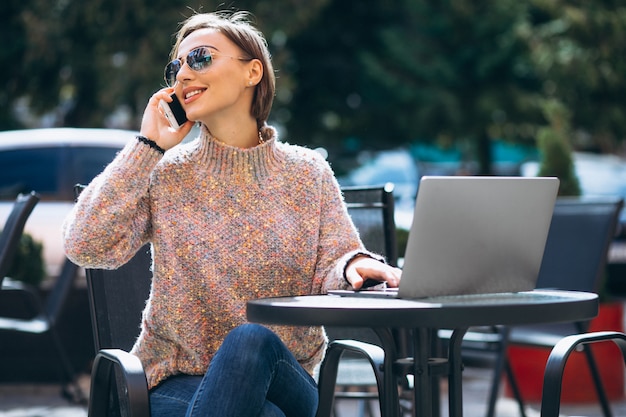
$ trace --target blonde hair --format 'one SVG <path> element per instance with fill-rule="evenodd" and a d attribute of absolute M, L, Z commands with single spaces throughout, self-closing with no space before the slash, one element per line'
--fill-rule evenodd
<path fill-rule="evenodd" d="M 170 55 L 172 60 L 176 58 L 181 42 L 194 31 L 201 29 L 217 29 L 242 50 L 248 57 L 259 60 L 263 67 L 263 77 L 256 87 L 251 107 L 251 114 L 257 121 L 259 127 L 263 126 L 269 117 L 275 93 L 275 75 L 266 39 L 262 33 L 251 24 L 249 12 L 220 12 L 195 14 L 184 21 L 176 36 L 176 40 Z"/>

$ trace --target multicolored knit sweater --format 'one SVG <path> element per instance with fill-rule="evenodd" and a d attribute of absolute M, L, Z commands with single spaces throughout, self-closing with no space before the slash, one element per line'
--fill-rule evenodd
<path fill-rule="evenodd" d="M 344 206 L 338 185 L 327 162 L 314 151 L 277 141 L 275 130 L 266 126 L 262 133 L 268 140 L 255 148 L 245 149 L 230 147 L 214 139 L 205 131 L 193 142 L 177 146 L 164 154 L 137 140 L 130 142 L 115 159 L 83 192 L 65 223 L 65 250 L 70 259 L 82 266 L 98 268 L 116 268 L 128 261 L 142 245 L 151 241 L 153 258 L 153 279 L 150 297 L 144 310 L 140 334 L 132 350 L 140 359 L 146 371 L 150 388 L 176 373 L 203 375 L 227 332 L 246 321 L 245 302 L 252 298 L 324 293 L 327 289 L 348 287 L 342 273 L 347 261 L 364 248 Z M 322 328 L 271 326 L 310 373 L 323 356 L 327 339 Z"/>

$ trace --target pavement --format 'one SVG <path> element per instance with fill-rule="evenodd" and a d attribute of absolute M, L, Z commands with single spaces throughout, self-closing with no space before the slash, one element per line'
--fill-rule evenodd
<path fill-rule="evenodd" d="M 0 384 L 0 417 L 87 417 L 87 411 L 85 406 L 71 404 L 60 395 L 60 387 L 56 385 L 45 385 L 23 384 L 16 385 L 6 384 Z M 490 379 L 490 371 L 484 369 L 466 368 L 463 378 L 464 417 L 484 417 L 486 410 L 486 404 Z M 587 416 L 592 417 L 601 417 L 602 413 L 598 405 L 592 404 L 561 405 L 561 417 Z M 519 417 L 520 414 L 515 400 L 501 396 L 498 402 L 496 417 Z M 353 417 L 358 416 L 357 405 L 354 401 L 341 400 L 338 404 L 338 417 Z M 626 399 L 612 403 L 614 417 L 626 417 Z M 539 404 L 530 403 L 526 409 L 527 417 L 539 417 Z M 448 415 L 445 385 L 443 383 L 442 396 L 442 416 Z M 89 376 L 85 375 L 80 378 L 80 383 L 84 390 L 88 393 L 89 383 Z M 380 417 L 377 411 L 377 404 L 373 404 L 374 416 L 367 417 Z"/>
<path fill-rule="evenodd" d="M 61 396 L 61 386 L 53 384 L 8 384 L 4 383 L 0 385 L 0 417 L 87 417 L 88 414 L 86 406 L 73 404 Z M 80 378 L 81 386 L 85 388 L 85 393 L 89 393 L 89 376 L 85 375 Z"/>

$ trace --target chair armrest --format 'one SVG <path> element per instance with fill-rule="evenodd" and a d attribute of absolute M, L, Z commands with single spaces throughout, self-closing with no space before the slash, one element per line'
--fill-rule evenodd
<path fill-rule="evenodd" d="M 128 405 L 128 417 L 149 417 L 150 413 L 147 380 L 141 363 L 137 357 L 120 349 L 103 349 L 98 352 L 93 363 L 91 381 L 91 392 L 89 404 L 89 417 L 106 417 L 109 409 L 109 401 L 114 367 L 119 370 L 119 379 L 115 381 L 124 385 L 116 391 L 126 396 L 119 401 Z"/>
<path fill-rule="evenodd" d="M 367 359 L 371 365 L 375 375 L 379 392 L 382 390 L 383 384 L 382 366 L 384 362 L 384 352 L 381 347 L 367 343 L 353 340 L 335 340 L 330 343 L 326 351 L 325 357 L 320 368 L 318 385 L 319 389 L 319 405 L 316 417 L 325 417 L 330 416 L 333 401 L 338 369 L 339 361 L 344 352 L 349 352 L 357 354 Z"/>
<path fill-rule="evenodd" d="M 568 336 L 561 339 L 554 347 L 549 355 L 545 370 L 542 395 L 541 414 L 542 417 L 558 417 L 560 408 L 560 400 L 563 375 L 566 363 L 571 353 L 581 345 L 592 343 L 607 341 L 612 341 L 619 347 L 626 363 L 626 334 L 620 332 L 608 331 L 601 332 L 587 333 Z"/>
<path fill-rule="evenodd" d="M 346 353 L 346 351 L 359 354 L 367 358 L 373 366 L 382 364 L 384 360 L 384 350 L 379 346 L 369 343 L 353 340 L 335 340 L 329 344 L 329 349 L 338 349 Z"/>

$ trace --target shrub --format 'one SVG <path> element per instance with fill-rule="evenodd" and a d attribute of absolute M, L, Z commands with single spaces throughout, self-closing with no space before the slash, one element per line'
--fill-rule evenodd
<path fill-rule="evenodd" d="M 21 238 L 17 249 L 15 257 L 8 272 L 8 276 L 15 280 L 21 281 L 30 285 L 37 286 L 42 282 L 46 275 L 43 257 L 43 245 L 39 242 L 35 241 L 29 234 L 24 233 Z"/>
<path fill-rule="evenodd" d="M 537 140 L 538 147 L 542 156 L 540 168 L 538 176 L 554 176 L 560 178 L 559 196 L 577 196 L 581 193 L 579 181 L 576 175 L 573 162 L 572 151 L 569 138 L 571 135 L 570 114 L 566 106 L 555 100 L 548 100 L 544 105 L 544 113 L 550 125 L 539 130 Z"/>

